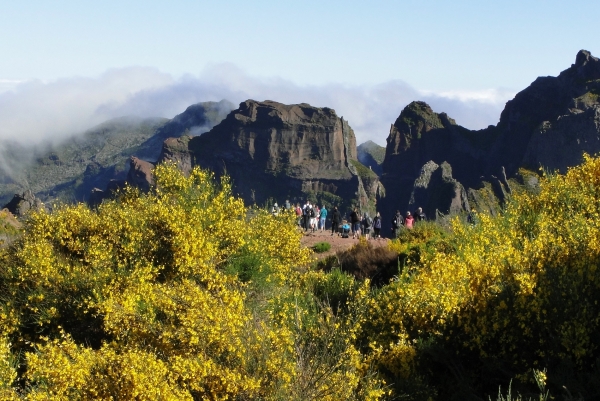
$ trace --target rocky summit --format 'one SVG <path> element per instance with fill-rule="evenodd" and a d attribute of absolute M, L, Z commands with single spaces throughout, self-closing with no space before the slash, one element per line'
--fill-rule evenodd
<path fill-rule="evenodd" d="M 462 127 L 444 113 L 436 113 L 425 102 L 413 102 L 404 108 L 389 131 L 381 180 L 388 195 L 381 199 L 378 207 L 385 216 L 391 216 L 398 209 L 404 212 L 420 205 L 430 217 L 460 211 L 468 211 L 472 208 L 496 213 L 499 207 L 511 194 L 511 185 L 535 186 L 537 182 L 536 174 L 541 169 L 564 172 L 567 168 L 581 163 L 584 152 L 595 154 L 600 152 L 600 61 L 584 49 L 577 54 L 575 63 L 557 77 L 540 77 L 506 104 L 498 125 L 475 131 Z"/>
<path fill-rule="evenodd" d="M 262 102 L 247 100 L 210 131 L 200 136 L 172 138 L 165 141 L 160 162 L 167 160 L 176 161 L 184 171 L 196 165 L 213 170 L 218 177 L 226 174 L 231 177 L 235 191 L 249 204 L 282 203 L 287 199 L 294 203 L 301 202 L 308 198 L 319 203 L 350 205 L 356 203 L 366 210 L 373 209 L 376 195 L 381 188 L 376 174 L 358 161 L 355 135 L 348 123 L 331 108 L 319 108 L 304 104 L 287 105 L 271 101 Z"/>

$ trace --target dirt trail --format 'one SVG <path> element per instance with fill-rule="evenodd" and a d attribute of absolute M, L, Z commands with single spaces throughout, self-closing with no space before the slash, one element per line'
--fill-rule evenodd
<path fill-rule="evenodd" d="M 312 232 L 307 231 L 301 240 L 301 244 L 309 248 L 320 242 L 327 242 L 331 245 L 331 249 L 329 251 L 322 253 L 314 253 L 318 260 L 323 259 L 331 255 L 335 255 L 338 251 L 342 251 L 348 249 L 358 243 L 359 239 L 352 239 L 352 235 L 348 238 L 343 238 L 337 235 L 331 236 L 331 230 L 327 230 L 323 232 L 320 231 Z M 369 242 L 375 247 L 386 246 L 389 240 L 383 238 L 376 240 L 370 240 Z"/>

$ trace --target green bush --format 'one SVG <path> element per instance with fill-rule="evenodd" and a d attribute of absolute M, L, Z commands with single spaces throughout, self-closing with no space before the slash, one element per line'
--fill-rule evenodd
<path fill-rule="evenodd" d="M 331 245 L 327 242 L 320 242 L 316 244 L 313 247 L 314 252 L 319 253 L 323 253 L 328 251 L 331 249 Z"/>

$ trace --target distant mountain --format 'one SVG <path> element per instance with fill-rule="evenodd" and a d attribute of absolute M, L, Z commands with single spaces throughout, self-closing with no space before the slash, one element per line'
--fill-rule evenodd
<path fill-rule="evenodd" d="M 556 77 L 540 77 L 506 104 L 498 125 L 475 131 L 460 126 L 444 113 L 435 113 L 425 102 L 413 102 L 404 108 L 392 128 L 388 137 L 381 179 L 386 191 L 386 197 L 379 200 L 379 207 L 385 218 L 390 218 L 396 210 L 406 211 L 421 206 L 432 217 L 439 213 L 450 213 L 475 209 L 496 213 L 511 192 L 511 185 L 535 186 L 537 171 L 542 168 L 564 172 L 567 168 L 582 163 L 582 153 L 595 154 L 600 151 L 600 61 L 583 49 L 576 55 L 576 63 Z"/>
<path fill-rule="evenodd" d="M 31 146 L 14 143 L 0 144 L 0 203 L 7 204 L 15 194 L 20 194 L 30 190 L 38 198 L 47 203 L 55 201 L 70 202 L 87 200 L 93 188 L 105 188 L 111 180 L 125 181 L 129 168 L 129 160 L 132 155 L 145 160 L 156 160 L 160 154 L 162 143 L 168 137 L 192 133 L 200 134 L 220 122 L 234 106 L 228 101 L 200 103 L 189 107 L 185 112 L 170 120 L 162 118 L 143 119 L 132 117 L 124 117 L 111 120 L 56 145 Z"/>
<path fill-rule="evenodd" d="M 384 161 L 386 148 L 379 145 L 374 142 L 370 140 L 358 146 L 357 151 L 358 160 L 364 165 L 370 168 L 379 176 L 381 175 L 383 171 L 381 165 Z"/>

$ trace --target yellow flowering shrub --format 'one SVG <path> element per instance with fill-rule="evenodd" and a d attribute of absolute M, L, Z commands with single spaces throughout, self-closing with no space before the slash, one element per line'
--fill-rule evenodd
<path fill-rule="evenodd" d="M 2 397 L 37 400 L 112 399 L 298 400 L 379 399 L 382 395 L 380 383 L 364 365 L 364 357 L 354 343 L 361 324 L 356 312 L 337 316 L 307 289 L 310 275 L 323 273 L 310 272 L 311 251 L 300 246 L 301 233 L 296 230 L 294 214 L 281 212 L 278 217 L 257 209 L 246 209 L 242 201 L 233 195 L 227 178 L 216 184 L 212 174 L 196 168 L 186 177 L 171 164 L 158 165 L 154 172 L 156 185 L 147 195 L 129 187 L 114 200 L 103 203 L 94 211 L 83 205 L 62 206 L 51 212 L 34 212 L 26 223 L 22 237 L 10 247 L 0 251 L 0 325 L 3 341 L 0 345 L 0 372 Z M 347 310 L 364 311 L 367 284 L 351 294 Z"/>
<path fill-rule="evenodd" d="M 600 260 L 600 159 L 586 156 L 584 165 L 569 170 L 564 176 L 552 175 L 543 181 L 539 193 L 517 193 L 501 216 L 478 215 L 476 225 L 467 224 L 455 218 L 447 245 L 434 252 L 421 252 L 417 261 L 394 282 L 378 291 L 369 302 L 369 315 L 373 316 L 363 334 L 365 341 L 371 342 L 371 355 L 381 371 L 401 391 L 423 375 L 429 376 L 430 394 L 442 394 L 466 397 L 496 388 L 501 377 L 505 383 L 512 377 L 530 382 L 533 370 L 548 367 L 548 382 L 557 389 L 576 376 L 583 377 L 596 369 L 600 352 L 600 276 L 597 271 Z M 417 238 L 411 246 L 409 242 L 391 245 L 401 252 L 420 246 Z M 448 377 L 461 382 L 462 388 L 449 387 Z M 480 378 L 474 383 L 468 375 L 476 373 Z M 566 370 L 573 372 L 569 377 L 559 373 Z"/>
<path fill-rule="evenodd" d="M 13 355 L 11 354 L 10 345 L 7 338 L 3 337 L 0 341 L 0 399 L 5 400 L 18 400 L 17 394 L 13 387 L 14 382 L 17 378 L 17 373 Z"/>

